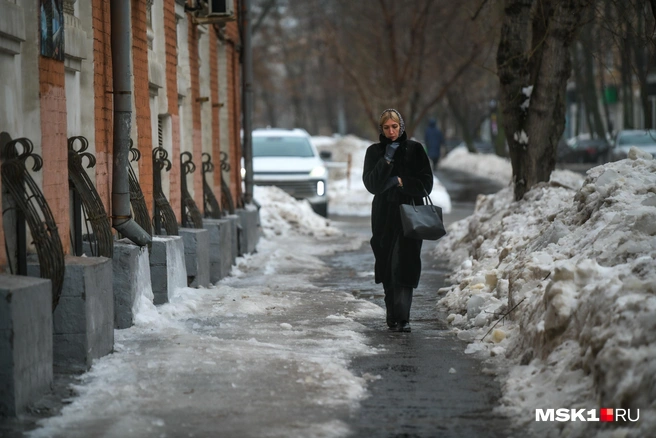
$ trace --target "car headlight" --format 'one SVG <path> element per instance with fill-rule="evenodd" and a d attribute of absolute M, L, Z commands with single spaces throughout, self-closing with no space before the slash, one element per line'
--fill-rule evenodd
<path fill-rule="evenodd" d="M 314 177 L 318 178 L 323 177 L 325 176 L 327 172 L 326 167 L 322 166 L 316 166 L 310 173 L 310 177 Z"/>
<path fill-rule="evenodd" d="M 317 184 L 317 195 L 320 196 L 324 196 L 325 194 L 325 186 L 324 181 L 318 181 Z"/>

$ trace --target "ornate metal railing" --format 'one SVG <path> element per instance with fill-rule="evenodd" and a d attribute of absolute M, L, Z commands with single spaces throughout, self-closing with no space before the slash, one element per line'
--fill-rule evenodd
<path fill-rule="evenodd" d="M 187 175 L 195 171 L 196 167 L 192 160 L 192 154 L 189 152 L 182 152 L 180 156 L 181 171 L 182 223 L 183 227 L 203 228 L 202 215 L 191 195 L 188 190 L 187 183 Z"/>
<path fill-rule="evenodd" d="M 83 239 L 89 242 L 91 254 L 95 256 L 113 257 L 113 238 L 110 222 L 102 201 L 91 180 L 84 169 L 83 164 L 84 157 L 88 160 L 87 168 L 93 168 L 97 162 L 94 155 L 86 151 L 88 147 L 88 140 L 82 136 L 68 138 L 68 156 L 69 186 L 73 193 L 73 227 L 72 232 L 75 255 L 79 256 L 83 255 Z M 84 217 L 84 224 L 87 228 L 87 233 L 83 236 L 82 214 Z M 89 233 L 88 226 L 90 222 L 93 233 Z M 79 149 L 75 149 L 76 142 L 79 142 Z"/>
<path fill-rule="evenodd" d="M 205 217 L 219 219 L 224 215 L 211 187 L 212 187 L 207 181 L 206 174 L 214 171 L 214 166 L 211 160 L 211 156 L 207 153 L 202 153 L 202 168 L 203 190 L 204 205 Z"/>
<path fill-rule="evenodd" d="M 152 236 L 153 231 L 148 208 L 145 202 L 145 199 L 136 175 L 130 163 L 128 163 L 128 169 L 130 193 L 130 199 L 134 220 L 148 233 Z M 141 153 L 138 149 L 133 147 L 133 141 L 130 139 L 130 162 L 138 162 L 141 157 Z"/>
<path fill-rule="evenodd" d="M 226 212 L 229 214 L 235 214 L 235 205 L 229 186 L 226 181 L 222 172 L 221 177 L 221 191 L 222 211 Z M 228 155 L 224 152 L 220 152 L 221 162 L 221 170 L 223 171 L 230 172 L 231 168 L 230 164 L 228 162 Z"/>
<path fill-rule="evenodd" d="M 168 153 L 163 147 L 155 147 L 152 152 L 153 162 L 154 197 L 155 205 L 154 218 L 153 218 L 155 234 L 161 235 L 163 225 L 167 235 L 178 235 L 178 224 L 171 206 L 163 192 L 161 178 L 161 170 L 169 171 L 171 168 L 171 163 L 168 159 Z"/>
<path fill-rule="evenodd" d="M 63 247 L 58 232 L 56 224 L 50 209 L 41 191 L 27 170 L 26 163 L 27 159 L 31 157 L 33 161 L 32 171 L 37 171 L 41 169 L 43 162 L 40 156 L 33 153 L 33 144 L 28 138 L 21 138 L 12 140 L 8 134 L 3 132 L 0 136 L 0 142 L 3 146 L 0 152 L 3 193 L 11 195 L 3 197 L 3 201 L 7 202 L 8 208 L 3 209 L 3 216 L 11 211 L 15 211 L 15 220 L 6 220 L 6 223 L 15 223 L 17 232 L 16 251 L 17 268 L 15 270 L 10 266 L 11 272 L 20 275 L 27 275 L 26 242 L 26 234 L 25 223 L 29 226 L 39 262 L 40 276 L 52 280 L 52 307 L 54 312 L 61 294 L 64 278 L 65 268 Z"/>

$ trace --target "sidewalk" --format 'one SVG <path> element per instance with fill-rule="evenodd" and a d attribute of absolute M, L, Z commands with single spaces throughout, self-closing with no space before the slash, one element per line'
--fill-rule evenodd
<path fill-rule="evenodd" d="M 45 420 L 42 427 L 28 435 L 36 437 L 151 437 L 203 436 L 244 437 L 287 436 L 293 437 L 342 436 L 348 429 L 342 420 L 365 394 L 366 379 L 349 372 L 348 364 L 352 357 L 375 353 L 364 341 L 362 319 L 383 317 L 383 309 L 366 301 L 353 298 L 352 294 L 311 286 L 310 277 L 326 274 L 327 269 L 318 257 L 359 247 L 362 241 L 338 234 L 322 238 L 299 235 L 261 242 L 256 254 L 239 259 L 232 276 L 210 289 L 180 289 L 171 303 L 158 307 L 140 318 L 140 325 L 116 332 L 115 352 L 97 361 L 89 372 L 81 376 L 75 386 L 75 395 L 58 416 Z"/>

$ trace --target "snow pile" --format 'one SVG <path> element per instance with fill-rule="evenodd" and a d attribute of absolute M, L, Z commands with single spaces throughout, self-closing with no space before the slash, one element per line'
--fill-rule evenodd
<path fill-rule="evenodd" d="M 254 199 L 261 205 L 260 218 L 264 237 L 278 236 L 293 232 L 304 235 L 330 236 L 342 233 L 338 229 L 330 225 L 330 221 L 314 213 L 308 201 L 298 201 L 278 187 L 272 186 L 254 186 Z"/>
<path fill-rule="evenodd" d="M 450 314 L 448 318 L 460 338 L 471 342 L 466 351 L 508 359 L 512 365 L 504 385 L 503 411 L 539 434 L 555 424 L 534 422 L 536 408 L 619 408 L 640 409 L 640 422 L 622 425 L 629 436 L 645 436 L 656 427 L 656 232 L 656 162 L 640 154 L 632 154 L 631 158 L 590 169 L 585 180 L 569 172 L 555 171 L 549 183 L 537 184 L 520 202 L 514 202 L 511 187 L 494 195 L 480 196 L 473 215 L 453 225 L 436 249 L 436 256 L 450 258 L 456 269 L 452 277 L 453 285 L 440 291 L 446 293 L 438 305 Z M 601 436 L 612 436 L 612 430 L 599 423 L 558 423 L 567 436 L 588 436 L 596 426 Z M 512 309 L 502 324 L 494 325 Z"/>
<path fill-rule="evenodd" d="M 475 174 L 479 176 L 499 181 L 505 184 L 510 182 L 512 178 L 512 167 L 509 160 L 492 154 L 472 154 L 463 146 L 459 146 L 448 153 L 445 158 L 440 161 L 440 167 L 451 168 L 462 170 Z"/>
<path fill-rule="evenodd" d="M 332 161 L 327 163 L 330 173 L 328 186 L 329 208 L 331 214 L 343 215 L 366 216 L 370 215 L 373 195 L 367 191 L 362 181 L 363 165 L 367 147 L 375 142 L 349 135 L 336 140 L 332 145 L 324 145 L 323 149 L 332 151 Z M 350 168 L 349 165 L 349 155 L 350 157 Z"/>

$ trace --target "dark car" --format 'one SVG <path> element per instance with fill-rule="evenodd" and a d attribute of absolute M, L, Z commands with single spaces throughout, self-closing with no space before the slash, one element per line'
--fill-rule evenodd
<path fill-rule="evenodd" d="M 577 139 L 570 144 L 571 151 L 568 157 L 568 162 L 583 163 L 593 163 L 602 164 L 607 160 L 608 152 L 610 148 L 610 144 L 605 139 L 598 138 L 594 139 Z"/>
<path fill-rule="evenodd" d="M 557 146 L 557 163 L 567 163 L 572 162 L 574 154 L 574 150 L 572 148 L 564 138 L 561 138 Z"/>

